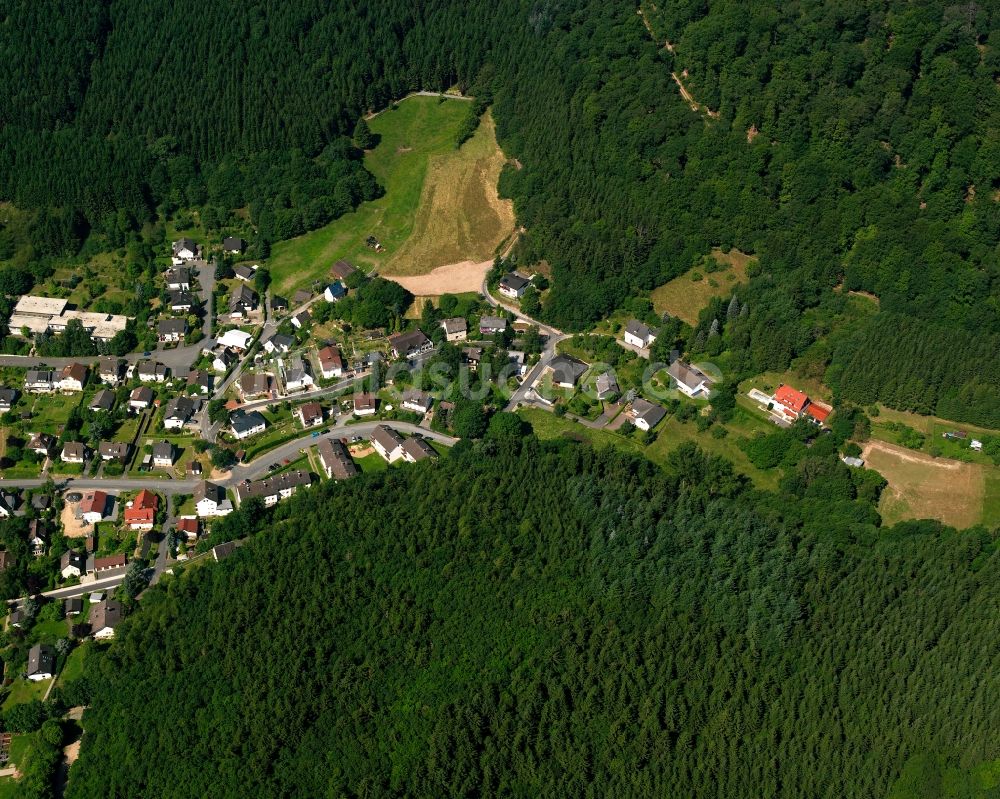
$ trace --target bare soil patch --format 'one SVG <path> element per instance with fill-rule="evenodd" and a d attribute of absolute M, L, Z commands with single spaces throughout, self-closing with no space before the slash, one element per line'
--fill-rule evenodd
<path fill-rule="evenodd" d="M 60 520 L 62 524 L 65 537 L 70 538 L 79 538 L 86 537 L 91 526 L 81 519 L 76 518 L 76 511 L 78 503 L 65 502 L 60 515 Z"/>
<path fill-rule="evenodd" d="M 491 259 L 477 263 L 472 261 L 463 261 L 439 267 L 427 274 L 410 276 L 382 275 L 387 279 L 398 283 L 416 296 L 422 297 L 437 296 L 446 293 L 480 292 L 485 277 L 492 265 Z"/>
<path fill-rule="evenodd" d="M 935 519 L 959 528 L 965 528 L 978 523 L 982 517 L 985 492 L 985 476 L 982 466 L 941 458 L 936 458 L 882 441 L 871 441 L 864 447 L 863 456 L 867 466 L 881 473 L 888 482 L 880 503 L 879 509 L 887 523 L 910 519 Z"/>

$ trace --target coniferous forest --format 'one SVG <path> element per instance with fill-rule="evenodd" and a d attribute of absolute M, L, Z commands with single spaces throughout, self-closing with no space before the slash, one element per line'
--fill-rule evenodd
<path fill-rule="evenodd" d="M 229 534 L 250 536 L 234 555 L 154 587 L 86 685 L 64 690 L 89 693 L 82 754 L 71 775 L 69 797 L 503 796 L 883 797 L 909 761 L 928 754 L 968 765 L 996 755 L 1000 678 L 993 666 L 1000 559 L 985 531 L 955 532 L 932 523 L 909 523 L 881 532 L 867 500 L 835 503 L 756 494 L 724 464 L 684 445 L 664 471 L 618 452 L 508 437 L 462 445 L 440 462 L 315 487 L 268 511 L 248 506 L 226 520 Z"/>

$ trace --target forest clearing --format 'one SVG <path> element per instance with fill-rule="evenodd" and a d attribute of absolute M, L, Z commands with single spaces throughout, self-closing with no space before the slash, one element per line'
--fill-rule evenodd
<path fill-rule="evenodd" d="M 327 277 L 327 269 L 335 260 L 345 259 L 368 271 L 385 269 L 396 274 L 416 275 L 465 260 L 485 261 L 514 226 L 511 203 L 496 198 L 496 183 L 504 158 L 496 143 L 494 125 L 487 111 L 474 136 L 459 149 L 453 145 L 469 105 L 435 98 L 415 95 L 398 104 L 397 109 L 372 117 L 370 126 L 379 143 L 365 155 L 365 164 L 385 190 L 383 196 L 317 230 L 274 245 L 269 267 L 277 290 L 286 292 Z M 384 249 L 378 253 L 366 244 L 368 236 L 375 236 Z"/>
<path fill-rule="evenodd" d="M 727 253 L 718 248 L 713 248 L 710 254 L 698 265 L 679 276 L 653 290 L 651 300 L 657 313 L 668 313 L 691 325 L 697 324 L 699 312 L 715 297 L 730 296 L 738 285 L 746 282 L 748 265 L 756 259 L 752 256 L 734 249 Z"/>

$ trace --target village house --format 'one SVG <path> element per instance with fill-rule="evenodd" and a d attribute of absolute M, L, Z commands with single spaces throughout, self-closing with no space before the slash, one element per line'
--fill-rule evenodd
<path fill-rule="evenodd" d="M 317 449 L 321 465 L 327 478 L 340 480 L 352 477 L 359 473 L 356 465 L 351 458 L 343 442 L 324 437 L 318 444 Z"/>
<path fill-rule="evenodd" d="M 328 345 L 319 350 L 318 355 L 321 376 L 325 379 L 337 378 L 343 376 L 343 361 L 340 352 L 333 345 Z"/>
<path fill-rule="evenodd" d="M 300 470 L 296 470 L 256 481 L 245 481 L 235 487 L 238 504 L 253 496 L 261 497 L 266 507 L 272 506 L 282 499 L 286 498 L 294 494 L 298 488 L 311 486 L 312 479 L 310 473 Z"/>
<path fill-rule="evenodd" d="M 666 412 L 663 408 L 640 397 L 633 400 L 626 417 L 632 422 L 637 429 L 647 432 L 653 429 L 666 416 Z"/>
<path fill-rule="evenodd" d="M 286 311 L 289 307 L 287 299 L 279 295 L 271 295 L 271 310 L 277 312 L 282 311 Z"/>
<path fill-rule="evenodd" d="M 166 468 L 172 467 L 176 459 L 176 454 L 174 446 L 171 442 L 157 442 L 152 447 L 152 462 L 155 467 Z"/>
<path fill-rule="evenodd" d="M 83 553 L 73 550 L 68 550 L 61 555 L 60 564 L 60 569 L 63 579 L 68 579 L 72 577 L 80 577 L 86 575 L 86 557 Z"/>
<path fill-rule="evenodd" d="M 191 370 L 188 375 L 186 382 L 186 386 L 189 391 L 194 391 L 199 394 L 206 395 L 211 392 L 213 384 L 213 378 L 209 373 L 203 370 Z"/>
<path fill-rule="evenodd" d="M 232 413 L 230 417 L 230 426 L 234 436 L 240 440 L 244 439 L 262 432 L 266 429 L 266 420 L 259 412 L 255 411 L 245 412 L 241 410 L 237 410 Z"/>
<path fill-rule="evenodd" d="M 640 321 L 635 319 L 630 319 L 626 324 L 623 338 L 625 343 L 636 348 L 643 349 L 650 347 L 656 341 L 656 335 L 652 329 Z"/>
<path fill-rule="evenodd" d="M 37 643 L 29 649 L 28 659 L 25 673 L 28 680 L 37 682 L 43 680 L 51 679 L 55 675 L 56 661 L 56 650 L 49 644 Z"/>
<path fill-rule="evenodd" d="M 514 299 L 520 299 L 523 295 L 531 281 L 527 278 L 515 272 L 507 273 L 499 282 L 498 291 L 505 296 Z"/>
<path fill-rule="evenodd" d="M 199 517 L 218 517 L 228 515 L 233 509 L 231 501 L 227 499 L 226 491 L 222 486 L 206 481 L 202 481 L 195 488 L 193 497 L 196 507 L 196 511 Z"/>
<path fill-rule="evenodd" d="M 304 390 L 314 385 L 313 377 L 309 373 L 307 365 L 299 354 L 295 354 L 284 360 L 279 360 L 279 364 L 282 370 L 282 376 L 286 392 L 291 392 Z"/>
<path fill-rule="evenodd" d="M 165 275 L 166 288 L 171 291 L 189 291 L 191 288 L 191 279 L 190 270 L 186 267 L 179 267 L 168 269 Z"/>
<path fill-rule="evenodd" d="M 169 291 L 168 300 L 168 304 L 174 314 L 187 314 L 192 310 L 195 304 L 195 300 L 193 296 L 190 292 L 182 290 Z"/>
<path fill-rule="evenodd" d="M 52 450 L 56 442 L 54 436 L 46 433 L 34 433 L 26 446 L 29 451 L 41 456 L 48 456 Z"/>
<path fill-rule="evenodd" d="M 224 238 L 223 243 L 223 250 L 228 254 L 241 254 L 245 249 L 248 243 L 239 237 L 229 236 Z"/>
<path fill-rule="evenodd" d="M 465 340 L 467 336 L 467 322 L 465 318 L 461 317 L 455 317 L 442 320 L 440 324 L 445 333 L 446 342 L 451 342 Z"/>
<path fill-rule="evenodd" d="M 420 329 L 394 335 L 389 337 L 389 343 L 393 357 L 409 359 L 419 354 L 433 349 L 433 344 Z"/>
<path fill-rule="evenodd" d="M 91 412 L 110 412 L 114 406 L 116 397 L 114 392 L 108 389 L 101 389 L 93 397 L 88 407 Z"/>
<path fill-rule="evenodd" d="M 302 329 L 310 323 L 311 317 L 308 310 L 303 310 L 291 317 L 291 324 L 297 329 Z"/>
<path fill-rule="evenodd" d="M 65 442 L 61 454 L 61 460 L 66 463 L 77 464 L 84 464 L 86 457 L 86 446 L 81 442 L 71 441 L 73 442 Z"/>
<path fill-rule="evenodd" d="M 414 436 L 406 439 L 402 445 L 402 456 L 404 460 L 410 463 L 414 463 L 428 458 L 433 459 L 438 457 L 436 450 L 422 438 Z"/>
<path fill-rule="evenodd" d="M 773 410 L 777 412 L 788 421 L 793 421 L 800 418 L 806 418 L 821 426 L 826 420 L 831 412 L 830 408 L 813 402 L 805 393 L 786 385 L 780 385 L 773 395 Z"/>
<path fill-rule="evenodd" d="M 127 442 L 102 441 L 99 445 L 99 455 L 103 461 L 111 461 L 126 462 L 130 453 L 131 445 Z"/>
<path fill-rule="evenodd" d="M 154 397 L 152 389 L 147 386 L 140 386 L 133 389 L 130 393 L 128 403 L 129 409 L 136 412 L 148 409 L 152 404 Z"/>
<path fill-rule="evenodd" d="M 404 440 L 400 434 L 390 427 L 383 425 L 377 425 L 371 435 L 371 444 L 378 454 L 391 464 L 404 456 L 402 447 Z"/>
<path fill-rule="evenodd" d="M 82 520 L 88 524 L 95 524 L 99 522 L 109 515 L 113 504 L 110 496 L 104 492 L 99 490 L 84 492 L 80 502 L 79 509 Z"/>
<path fill-rule="evenodd" d="M 64 600 L 64 616 L 69 617 L 76 616 L 83 612 L 83 600 L 78 597 L 72 597 Z"/>
<path fill-rule="evenodd" d="M 103 579 L 109 577 L 119 576 L 124 573 L 127 567 L 127 556 L 124 554 L 118 554 L 99 558 L 92 558 L 88 559 L 87 570 L 94 574 L 95 579 Z"/>
<path fill-rule="evenodd" d="M 433 404 L 433 398 L 429 393 L 413 389 L 403 392 L 402 407 L 415 413 L 424 414 L 428 412 Z"/>
<path fill-rule="evenodd" d="M 553 358 L 547 369 L 552 374 L 552 382 L 558 386 L 567 389 L 574 388 L 579 380 L 588 368 L 586 364 L 576 359 L 563 355 Z"/>
<path fill-rule="evenodd" d="M 462 349 L 462 356 L 463 362 L 468 366 L 470 371 L 477 372 L 483 356 L 483 349 L 480 347 L 466 347 Z"/>
<path fill-rule="evenodd" d="M 284 354 L 288 353 L 295 343 L 295 339 L 291 336 L 284 334 L 276 334 L 264 343 L 264 348 L 267 353 L 272 354 Z"/>
<path fill-rule="evenodd" d="M 598 376 L 595 382 L 595 387 L 597 399 L 604 400 L 621 392 L 615 376 L 611 371 L 607 371 Z"/>
<path fill-rule="evenodd" d="M 154 382 L 161 383 L 166 381 L 168 374 L 168 368 L 163 364 L 159 362 L 150 360 L 142 360 L 135 367 L 135 372 L 141 382 Z"/>
<path fill-rule="evenodd" d="M 191 238 L 182 238 L 172 243 L 172 253 L 174 258 L 183 261 L 187 261 L 192 260 L 198 257 L 198 245 Z"/>
<path fill-rule="evenodd" d="M 486 315 L 481 318 L 479 326 L 480 335 L 493 335 L 506 331 L 507 327 L 507 320 L 502 317 Z"/>
<path fill-rule="evenodd" d="M 203 467 L 200 461 L 195 459 L 188 462 L 185 467 L 186 475 L 190 478 L 200 476 L 203 471 Z"/>
<path fill-rule="evenodd" d="M 115 634 L 115 628 L 120 624 L 124 617 L 124 610 L 122 604 L 116 600 L 102 600 L 91 606 L 89 620 L 92 637 L 98 640 L 107 640 L 113 638 Z"/>
<path fill-rule="evenodd" d="M 257 272 L 257 266 L 241 264 L 236 266 L 233 270 L 235 277 L 243 281 L 248 282 L 253 281 Z"/>
<path fill-rule="evenodd" d="M 337 260 L 331 267 L 330 272 L 332 277 L 342 280 L 345 280 L 357 271 L 355 267 L 345 260 Z"/>
<path fill-rule="evenodd" d="M 78 392 L 83 390 L 87 380 L 88 371 L 87 367 L 79 363 L 73 363 L 65 366 L 61 372 L 59 382 L 59 390 L 66 392 Z"/>
<path fill-rule="evenodd" d="M 244 351 L 249 347 L 253 337 L 251 334 L 237 328 L 233 328 L 222 334 L 217 340 L 217 346 L 225 348 L 231 348 L 240 351 Z"/>
<path fill-rule="evenodd" d="M 256 292 L 245 285 L 239 285 L 232 293 L 229 300 L 229 307 L 230 315 L 237 318 L 245 317 L 257 307 L 258 299 Z"/>
<path fill-rule="evenodd" d="M 318 426 L 322 425 L 324 419 L 323 408 L 318 402 L 307 402 L 297 408 L 296 413 L 301 424 L 305 428 Z"/>
<path fill-rule="evenodd" d="M 47 547 L 48 540 L 48 536 L 44 520 L 38 519 L 33 519 L 29 522 L 28 535 L 28 543 L 32 556 L 37 558 L 44 555 Z"/>
<path fill-rule="evenodd" d="M 238 358 L 235 352 L 230 349 L 223 349 L 215 354 L 212 366 L 214 371 L 222 373 L 226 372 L 237 362 Z"/>
<path fill-rule="evenodd" d="M 245 401 L 269 396 L 271 391 L 271 375 L 264 373 L 245 373 L 240 376 L 239 385 L 240 394 Z"/>
<path fill-rule="evenodd" d="M 337 302 L 345 297 L 347 293 L 345 286 L 341 282 L 337 281 L 332 283 L 325 288 L 324 293 L 324 299 L 329 303 Z"/>
<path fill-rule="evenodd" d="M 712 380 L 697 368 L 678 359 L 673 361 L 668 368 L 668 374 L 676 388 L 687 396 L 692 398 L 707 397 L 711 390 Z"/>
<path fill-rule="evenodd" d="M 186 320 L 181 318 L 167 318 L 159 321 L 157 325 L 157 333 L 159 342 L 178 342 L 182 340 L 186 334 L 188 328 Z"/>
<path fill-rule="evenodd" d="M 143 488 L 126 508 L 123 515 L 125 525 L 132 530 L 149 530 L 153 528 L 157 511 L 159 507 L 159 496 Z"/>
<path fill-rule="evenodd" d="M 24 387 L 26 392 L 33 393 L 49 393 L 55 390 L 58 382 L 55 372 L 50 370 L 28 370 L 26 374 L 25 383 Z"/>
<path fill-rule="evenodd" d="M 109 385 L 116 386 L 122 381 L 124 374 L 124 362 L 118 358 L 112 357 L 104 357 L 99 360 L 98 367 L 98 376 L 102 383 Z"/>
<path fill-rule="evenodd" d="M 17 390 L 12 388 L 2 387 L 0 390 L 0 414 L 9 412 L 17 401 L 19 394 Z"/>
<path fill-rule="evenodd" d="M 353 413 L 357 416 L 361 416 L 374 415 L 377 410 L 378 399 L 374 394 L 356 394 L 353 400 Z"/>
<path fill-rule="evenodd" d="M 182 517 L 177 521 L 176 528 L 177 532 L 183 534 L 188 541 L 193 541 L 197 539 L 199 534 L 199 523 L 197 518 L 189 517 Z"/>

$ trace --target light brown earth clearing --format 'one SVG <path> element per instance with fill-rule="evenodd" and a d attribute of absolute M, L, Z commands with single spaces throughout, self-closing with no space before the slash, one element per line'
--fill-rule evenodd
<path fill-rule="evenodd" d="M 985 493 L 985 476 L 982 466 L 927 455 L 881 441 L 871 441 L 864 447 L 862 456 L 867 466 L 881 473 L 889 481 L 881 499 L 879 509 L 886 524 L 909 519 L 934 519 L 959 528 L 965 528 L 978 523 L 982 517 Z"/>
<path fill-rule="evenodd" d="M 60 520 L 63 527 L 63 535 L 68 538 L 78 538 L 85 537 L 90 532 L 90 525 L 86 523 L 81 519 L 76 518 L 76 509 L 79 503 L 72 503 L 66 502 L 60 515 Z"/>
<path fill-rule="evenodd" d="M 737 285 L 746 281 L 748 264 L 756 259 L 735 249 L 725 254 L 720 248 L 714 248 L 709 255 L 721 266 L 716 272 L 709 272 L 700 264 L 682 275 L 653 290 L 651 300 L 657 313 L 667 312 L 692 325 L 697 323 L 699 312 L 715 297 L 729 297 Z"/>
<path fill-rule="evenodd" d="M 480 291 L 486 275 L 492 265 L 491 259 L 477 263 L 469 260 L 438 267 L 428 274 L 407 276 L 391 275 L 382 275 L 387 279 L 397 282 L 415 296 L 436 296 L 446 293 L 454 294 Z"/>

